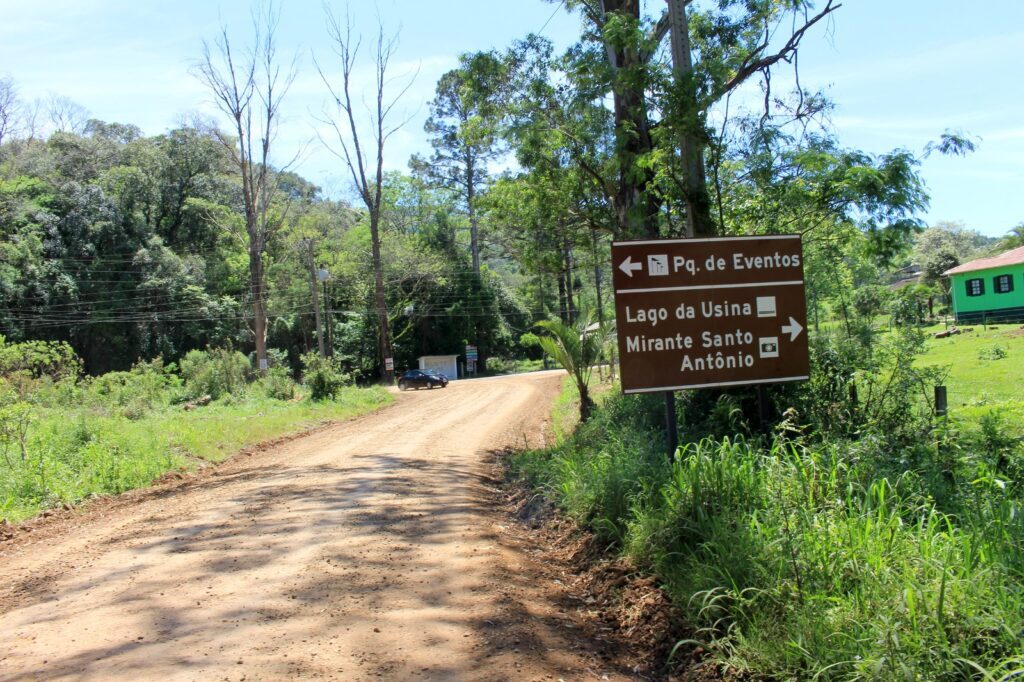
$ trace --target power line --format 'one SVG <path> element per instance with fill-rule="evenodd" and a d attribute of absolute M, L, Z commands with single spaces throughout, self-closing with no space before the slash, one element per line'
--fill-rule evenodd
<path fill-rule="evenodd" d="M 551 15 L 539 30 L 536 32 L 538 35 L 542 34 L 558 12 L 562 9 L 565 4 L 565 0 L 562 0 Z"/>

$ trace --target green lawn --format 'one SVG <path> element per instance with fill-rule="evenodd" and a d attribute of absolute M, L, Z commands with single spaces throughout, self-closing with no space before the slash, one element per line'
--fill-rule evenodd
<path fill-rule="evenodd" d="M 1006 325 L 983 327 L 978 325 L 970 332 L 942 339 L 930 338 L 927 343 L 927 351 L 919 361 L 923 364 L 949 367 L 947 385 L 950 414 L 958 422 L 964 425 L 976 425 L 984 414 L 995 412 L 1001 415 L 1004 425 L 1018 436 L 1024 436 L 1024 329 L 1019 325 Z M 937 325 L 925 329 L 929 334 L 943 330 L 945 325 Z"/>

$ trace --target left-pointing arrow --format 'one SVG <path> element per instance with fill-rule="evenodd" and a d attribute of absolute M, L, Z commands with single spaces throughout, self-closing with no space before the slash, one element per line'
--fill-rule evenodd
<path fill-rule="evenodd" d="M 631 260 L 631 256 L 629 256 L 621 263 L 619 267 L 627 276 L 632 277 L 633 270 L 634 271 L 642 270 L 642 263 L 633 263 Z"/>
<path fill-rule="evenodd" d="M 790 334 L 790 341 L 794 341 L 799 335 L 802 332 L 803 328 L 793 317 L 789 318 L 790 325 L 784 325 L 781 329 L 782 333 L 786 333 Z"/>

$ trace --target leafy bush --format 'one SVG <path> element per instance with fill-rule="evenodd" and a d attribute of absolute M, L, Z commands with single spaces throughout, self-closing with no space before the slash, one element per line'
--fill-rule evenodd
<path fill-rule="evenodd" d="M 882 313 L 890 297 L 889 292 L 886 288 L 878 285 L 867 285 L 858 288 L 853 296 L 853 308 L 859 316 L 866 318 L 872 318 Z"/>
<path fill-rule="evenodd" d="M 286 401 L 295 398 L 296 384 L 286 367 L 279 365 L 274 365 L 269 368 L 265 376 L 260 380 L 260 384 L 266 396 L 272 399 Z"/>
<path fill-rule="evenodd" d="M 929 308 L 938 292 L 924 285 L 904 286 L 897 292 L 891 301 L 889 310 L 894 324 L 904 326 L 921 324 L 930 313 Z"/>
<path fill-rule="evenodd" d="M 23 373 L 33 378 L 48 377 L 55 381 L 69 377 L 76 377 L 81 373 L 82 365 L 74 351 L 66 342 L 44 341 L 31 341 L 20 343 L 8 344 L 4 337 L 0 334 L 0 376 L 8 377 L 14 374 Z"/>
<path fill-rule="evenodd" d="M 524 361 L 510 358 L 495 356 L 487 358 L 487 369 L 489 373 L 500 374 L 508 374 L 515 373 L 517 370 L 522 371 L 522 367 L 525 365 Z"/>
<path fill-rule="evenodd" d="M 37 418 L 30 404 L 20 399 L 14 390 L 7 386 L 4 381 L 0 378 L 0 454 L 9 468 L 13 468 L 15 460 L 26 461 L 28 457 L 27 443 L 30 430 Z"/>
<path fill-rule="evenodd" d="M 983 348 L 978 351 L 978 358 L 982 360 L 999 360 L 1007 357 L 1007 351 L 1003 346 L 996 344 Z"/>
<path fill-rule="evenodd" d="M 310 391 L 310 397 L 314 400 L 324 400 L 333 399 L 341 388 L 350 383 L 349 377 L 343 373 L 333 358 L 324 358 L 315 352 L 310 352 L 303 355 L 301 359 L 304 367 L 303 381 Z"/>
<path fill-rule="evenodd" d="M 958 469 L 954 488 L 974 491 L 950 502 L 952 514 L 937 508 L 924 470 L 913 469 L 890 475 L 875 468 L 881 460 L 857 455 L 874 437 L 832 445 L 800 445 L 779 440 L 767 448 L 756 441 L 711 439 L 682 447 L 671 464 L 659 454 L 655 404 L 625 396 L 609 399 L 573 437 L 550 450 L 515 455 L 510 462 L 513 475 L 541 491 L 582 524 L 613 543 L 637 565 L 657 575 L 694 632 L 692 640 L 723 661 L 778 679 L 990 679 L 977 672 L 985 669 L 995 680 L 1020 666 L 1020 634 L 1024 629 L 1024 523 L 1020 515 L 1021 499 L 1007 486 L 977 476 L 987 466 L 1012 467 L 1012 444 L 996 424 L 983 428 L 975 447 L 995 449 L 975 466 Z"/>
<path fill-rule="evenodd" d="M 185 383 L 186 396 L 193 399 L 208 394 L 215 400 L 224 396 L 239 396 L 244 393 L 248 381 L 253 371 L 247 358 L 239 352 L 226 349 L 210 349 L 205 351 L 195 350 L 189 351 L 180 363 L 181 375 Z"/>
<path fill-rule="evenodd" d="M 24 400 L 29 399 L 32 395 L 58 383 L 75 382 L 81 373 L 82 363 L 73 350 L 66 342 L 34 341 L 11 344 L 6 343 L 5 338 L 0 334 L 0 377 Z"/>
<path fill-rule="evenodd" d="M 168 405 L 175 397 L 181 386 L 181 379 L 163 365 L 162 357 L 149 362 L 140 361 L 129 372 L 111 372 L 92 379 L 87 382 L 87 390 L 101 405 L 117 409 L 122 415 L 132 419 L 140 418 L 153 409 Z"/>

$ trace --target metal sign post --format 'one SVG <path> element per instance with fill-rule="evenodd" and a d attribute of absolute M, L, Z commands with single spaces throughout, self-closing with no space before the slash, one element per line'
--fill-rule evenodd
<path fill-rule="evenodd" d="M 740 386 L 806 380 L 809 374 L 802 245 L 800 235 L 774 235 L 770 236 L 657 240 L 613 242 L 612 253 L 621 382 L 623 393 L 670 391 L 692 388 Z"/>

